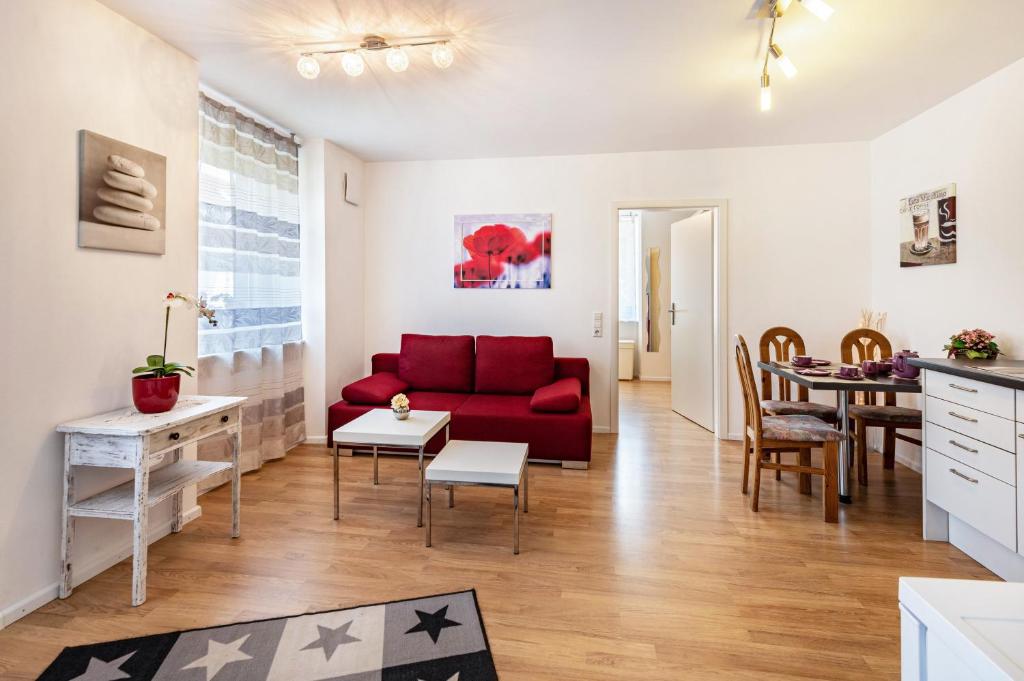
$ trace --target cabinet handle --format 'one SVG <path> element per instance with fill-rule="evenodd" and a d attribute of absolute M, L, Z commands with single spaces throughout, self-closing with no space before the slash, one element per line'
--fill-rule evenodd
<path fill-rule="evenodd" d="M 949 383 L 949 387 L 966 392 L 973 393 L 978 393 L 979 390 L 963 386 L 957 384 Z"/>
<path fill-rule="evenodd" d="M 170 440 L 176 441 L 180 439 L 180 433 L 176 432 L 172 432 L 168 436 Z"/>
<path fill-rule="evenodd" d="M 229 420 L 229 415 L 225 415 L 221 416 L 220 421 L 222 423 L 227 423 Z"/>
<path fill-rule="evenodd" d="M 953 468 L 950 468 L 949 471 L 955 475 L 973 484 L 977 484 L 979 482 L 978 479 L 972 478 L 960 472 Z"/>
<path fill-rule="evenodd" d="M 965 416 L 957 413 L 953 411 L 948 412 L 949 415 L 959 419 L 973 423 L 978 423 L 978 419 Z"/>
<path fill-rule="evenodd" d="M 979 450 L 971 448 L 956 441 L 951 439 L 948 443 L 969 452 L 975 454 L 979 453 Z"/>

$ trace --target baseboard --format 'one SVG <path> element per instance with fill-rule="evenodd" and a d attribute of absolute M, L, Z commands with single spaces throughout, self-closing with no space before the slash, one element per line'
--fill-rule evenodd
<path fill-rule="evenodd" d="M 315 436 L 307 435 L 304 442 L 305 444 L 316 445 L 326 445 L 327 441 L 327 435 L 317 435 Z"/>
<path fill-rule="evenodd" d="M 58 597 L 59 581 L 55 582 L 20 600 L 0 608 L 0 629 L 4 628 Z M 132 555 L 132 543 L 128 541 L 108 552 L 97 555 L 90 560 L 75 565 L 73 586 L 77 586 L 101 573 Z M 171 518 L 150 530 L 151 544 L 171 533 Z M 183 514 L 183 523 L 186 524 L 200 517 L 203 509 L 197 504 Z"/>
<path fill-rule="evenodd" d="M 608 434 L 612 431 L 609 426 L 604 426 L 596 425 L 592 427 L 592 432 L 596 434 Z"/>
<path fill-rule="evenodd" d="M 641 375 L 639 378 L 640 381 L 657 382 L 670 382 L 672 377 L 662 376 L 653 376 Z"/>
<path fill-rule="evenodd" d="M 908 454 L 897 451 L 895 458 L 896 462 L 920 474 L 923 473 L 922 472 L 920 455 Z"/>
<path fill-rule="evenodd" d="M 744 438 L 741 433 L 729 432 L 731 433 L 727 433 L 724 439 L 731 441 L 740 441 Z"/>

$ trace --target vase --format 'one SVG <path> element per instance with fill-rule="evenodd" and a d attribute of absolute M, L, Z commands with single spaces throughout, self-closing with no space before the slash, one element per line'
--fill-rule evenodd
<path fill-rule="evenodd" d="M 178 399 L 180 388 L 180 374 L 172 374 L 168 376 L 156 377 L 137 376 L 132 378 L 132 394 L 135 407 L 142 413 L 151 414 L 167 412 L 174 407 Z"/>
<path fill-rule="evenodd" d="M 408 407 L 403 409 L 392 409 L 394 415 L 397 420 L 406 420 L 409 416 L 410 410 Z"/>

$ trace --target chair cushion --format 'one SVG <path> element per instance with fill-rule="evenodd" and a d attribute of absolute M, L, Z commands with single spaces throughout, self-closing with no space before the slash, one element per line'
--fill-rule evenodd
<path fill-rule="evenodd" d="M 834 422 L 838 419 L 837 408 L 833 406 L 813 402 L 772 400 L 762 400 L 761 405 L 765 412 L 772 416 L 787 415 L 809 415 L 828 422 Z"/>
<path fill-rule="evenodd" d="M 475 392 L 480 393 L 524 395 L 531 395 L 538 389 L 553 382 L 555 368 L 552 339 L 548 337 L 532 337 L 514 336 L 498 337 L 485 335 L 477 337 Z"/>
<path fill-rule="evenodd" d="M 416 390 L 451 392 L 473 392 L 474 361 L 474 340 L 472 336 L 448 336 L 409 334 L 403 334 L 399 359 L 398 376 Z"/>
<path fill-rule="evenodd" d="M 564 413 L 577 411 L 581 400 L 582 389 L 580 381 L 575 378 L 565 378 L 537 389 L 531 398 L 530 406 L 533 411 L 542 412 Z"/>
<path fill-rule="evenodd" d="M 853 417 L 887 422 L 896 424 L 915 425 L 920 427 L 922 420 L 922 412 L 917 409 L 896 406 L 876 405 L 849 405 L 849 414 Z"/>
<path fill-rule="evenodd" d="M 394 395 L 405 391 L 411 386 L 392 372 L 379 372 L 343 387 L 341 395 L 344 400 L 353 404 L 372 405 L 386 405 Z"/>
<path fill-rule="evenodd" d="M 820 419 L 811 416 L 801 415 L 790 415 L 786 416 L 766 416 L 762 418 L 762 434 L 764 439 L 803 442 L 837 441 L 841 439 L 841 433 Z"/>

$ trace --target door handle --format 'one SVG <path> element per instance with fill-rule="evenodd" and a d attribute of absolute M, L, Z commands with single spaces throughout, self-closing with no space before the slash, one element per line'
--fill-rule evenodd
<path fill-rule="evenodd" d="M 673 302 L 668 310 L 670 317 L 670 325 L 674 326 L 676 323 L 676 317 L 677 311 L 676 304 Z"/>

